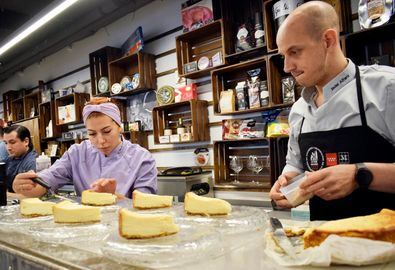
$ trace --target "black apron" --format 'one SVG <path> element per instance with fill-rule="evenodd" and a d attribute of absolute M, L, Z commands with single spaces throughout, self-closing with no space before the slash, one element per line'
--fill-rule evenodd
<path fill-rule="evenodd" d="M 362 125 L 335 129 L 335 130 L 301 133 L 304 121 L 304 117 L 300 128 L 299 145 L 305 171 L 315 171 L 329 166 L 333 166 L 337 164 L 352 164 L 364 162 L 391 163 L 395 161 L 395 147 L 383 137 L 368 126 L 367 124 L 363 101 L 359 69 L 356 65 L 356 76 L 357 94 Z M 395 194 L 374 191 L 357 188 L 356 190 L 346 197 L 336 200 L 326 201 L 316 196 L 310 199 L 310 220 L 331 220 L 361 215 L 366 215 L 379 212 L 383 208 L 395 209 Z"/>

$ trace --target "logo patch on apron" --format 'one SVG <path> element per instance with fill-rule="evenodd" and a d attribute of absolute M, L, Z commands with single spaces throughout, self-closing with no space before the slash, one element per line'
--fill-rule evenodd
<path fill-rule="evenodd" d="M 311 147 L 307 150 L 306 155 L 306 163 L 309 170 L 310 171 L 316 171 L 322 169 L 324 166 L 324 156 L 321 150 L 316 147 Z"/>

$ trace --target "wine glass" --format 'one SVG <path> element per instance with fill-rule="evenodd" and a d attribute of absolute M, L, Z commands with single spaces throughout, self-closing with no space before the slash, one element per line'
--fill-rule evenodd
<path fill-rule="evenodd" d="M 261 170 L 262 170 L 264 166 L 263 165 L 263 160 L 254 155 L 250 155 L 247 164 L 247 168 L 253 172 L 254 173 L 258 175 Z M 259 182 L 254 180 L 250 181 L 254 184 L 259 184 Z"/>
<path fill-rule="evenodd" d="M 230 169 L 232 169 L 236 174 L 236 179 L 233 181 L 231 182 L 235 184 L 240 183 L 238 179 L 239 172 L 243 169 L 243 163 L 241 158 L 237 156 L 232 156 L 234 157 L 231 157 L 230 165 Z"/>
<path fill-rule="evenodd" d="M 265 161 L 265 166 L 264 166 L 269 173 L 270 171 L 270 156 L 268 155 L 264 156 L 263 158 Z"/>

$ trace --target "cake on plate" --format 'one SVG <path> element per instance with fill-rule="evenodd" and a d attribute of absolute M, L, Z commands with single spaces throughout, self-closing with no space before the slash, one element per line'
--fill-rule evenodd
<path fill-rule="evenodd" d="M 34 217 L 52 215 L 52 207 L 56 204 L 53 202 L 43 201 L 38 198 L 26 198 L 21 200 L 20 207 L 20 212 L 22 216 L 27 217 Z"/>
<path fill-rule="evenodd" d="M 81 197 L 81 203 L 85 205 L 102 206 L 112 205 L 116 203 L 116 199 L 117 199 L 116 195 L 109 193 L 103 193 L 95 192 L 90 190 L 86 190 L 82 192 Z"/>
<path fill-rule="evenodd" d="M 53 210 L 54 220 L 57 223 L 78 223 L 99 222 L 101 219 L 100 208 L 91 206 L 80 205 L 76 203 L 73 203 L 69 201 L 63 201 L 53 206 Z"/>
<path fill-rule="evenodd" d="M 368 239 L 385 241 L 395 243 L 395 211 L 387 209 L 383 209 L 378 213 L 365 216 L 360 216 L 349 218 L 329 221 L 315 228 L 309 228 L 303 236 L 305 248 L 317 246 L 321 244 L 329 235 L 334 234 L 341 236 L 353 237 L 368 238 Z"/>
<path fill-rule="evenodd" d="M 188 192 L 185 196 L 184 203 L 184 208 L 187 214 L 206 215 L 226 215 L 230 213 L 232 209 L 231 204 L 226 201 L 221 199 L 215 198 L 211 198 L 199 196 L 192 192 Z"/>
<path fill-rule="evenodd" d="M 172 206 L 173 198 L 172 196 L 167 196 L 151 194 L 144 193 L 134 189 L 133 194 L 133 207 L 139 209 L 148 209 L 161 208 L 170 207 Z"/>
<path fill-rule="evenodd" d="M 122 208 L 119 212 L 119 233 L 122 237 L 130 239 L 136 239 L 151 238 L 169 235 L 177 233 L 179 231 L 179 227 L 175 224 L 173 216 L 168 214 L 143 214 L 130 211 Z"/>

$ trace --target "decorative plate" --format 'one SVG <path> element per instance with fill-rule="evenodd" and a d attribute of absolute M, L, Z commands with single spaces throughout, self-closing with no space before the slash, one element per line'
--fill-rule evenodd
<path fill-rule="evenodd" d="M 111 90 L 113 94 L 117 94 L 121 92 L 122 91 L 122 87 L 120 83 L 114 83 L 111 88 Z"/>
<path fill-rule="evenodd" d="M 135 73 L 133 76 L 132 81 L 132 83 L 133 89 L 139 88 L 138 87 L 140 83 L 140 77 L 139 73 Z"/>
<path fill-rule="evenodd" d="M 126 89 L 127 84 L 130 83 L 131 83 L 132 79 L 128 76 L 124 76 L 121 80 L 120 83 L 123 89 Z"/>
<path fill-rule="evenodd" d="M 104 77 L 100 77 L 100 78 L 97 85 L 98 90 L 100 93 L 104 93 L 108 91 L 109 89 L 109 82 L 107 77 L 103 76 Z"/>
<path fill-rule="evenodd" d="M 175 89 L 172 87 L 167 85 L 158 89 L 156 93 L 156 98 L 159 105 L 163 105 L 173 103 L 175 98 Z"/>

